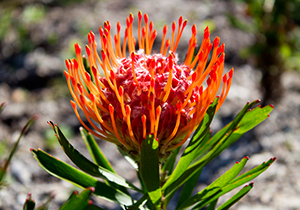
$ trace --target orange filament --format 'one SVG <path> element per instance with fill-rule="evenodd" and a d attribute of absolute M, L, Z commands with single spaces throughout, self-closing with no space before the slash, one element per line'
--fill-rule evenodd
<path fill-rule="evenodd" d="M 181 107 L 180 103 L 177 103 L 177 117 L 176 121 L 175 126 L 171 134 L 168 138 L 163 141 L 166 142 L 166 143 L 163 148 L 164 151 L 165 149 L 169 144 L 172 140 L 173 138 L 176 134 L 178 130 L 180 123 L 181 111 Z"/>
<path fill-rule="evenodd" d="M 157 137 L 157 135 L 159 122 L 161 111 L 161 106 L 158 106 L 156 109 L 156 119 L 155 123 L 154 136 L 155 140 Z"/>
<path fill-rule="evenodd" d="M 164 95 L 162 99 L 162 102 L 165 102 L 167 99 L 170 93 L 171 89 L 172 81 L 173 68 L 172 57 L 170 53 L 169 58 L 169 74 L 167 83 L 164 89 L 165 94 Z"/>
<path fill-rule="evenodd" d="M 82 120 L 78 112 L 76 107 L 76 103 L 72 101 L 70 101 L 73 109 L 75 113 L 75 114 L 79 120 L 82 125 L 91 133 L 99 138 L 100 138 L 113 143 L 118 144 L 118 142 L 113 140 L 115 138 L 112 136 L 103 136 L 96 132 L 91 129 L 90 128 L 90 127 L 85 124 Z"/>
<path fill-rule="evenodd" d="M 126 28 L 125 31 L 125 35 L 123 43 L 123 57 L 126 57 L 126 43 L 128 35 L 128 28 Z"/>
<path fill-rule="evenodd" d="M 176 40 L 173 51 L 175 52 L 179 43 L 179 41 L 183 32 L 184 29 L 187 24 L 187 20 L 186 19 L 183 23 L 182 29 L 181 30 L 179 34 L 179 30 L 181 25 L 179 25 L 178 32 L 176 39 Z"/>
<path fill-rule="evenodd" d="M 142 17 L 142 13 L 140 10 L 138 13 L 139 24 L 138 25 L 138 37 L 139 49 L 143 49 L 143 47 L 141 37 L 141 25 Z"/>
<path fill-rule="evenodd" d="M 136 76 L 134 65 L 135 59 L 135 53 L 133 52 L 132 51 L 131 56 L 132 62 L 131 60 L 132 66 L 132 71 L 134 79 L 134 81 L 137 86 L 140 92 L 140 87 L 138 82 Z"/>
<path fill-rule="evenodd" d="M 175 21 L 173 21 L 172 26 L 172 34 L 171 45 L 170 50 L 172 51 L 173 50 L 173 46 L 175 35 L 176 24 Z"/>
<path fill-rule="evenodd" d="M 151 91 L 150 94 L 150 98 L 149 96 L 150 104 L 150 108 L 149 106 L 150 110 L 149 109 L 150 113 L 150 124 L 151 128 L 150 131 L 153 135 L 154 131 L 155 123 L 155 114 L 154 99 L 154 95 Z"/>
<path fill-rule="evenodd" d="M 145 28 L 145 34 L 146 48 L 145 47 L 146 51 L 147 56 L 148 55 L 150 54 L 149 49 L 149 44 L 148 29 L 148 15 L 146 14 L 144 14 Z"/>
<path fill-rule="evenodd" d="M 146 130 L 147 132 L 146 125 L 146 119 L 147 119 L 145 115 L 143 115 L 141 119 L 142 120 L 143 128 L 143 139 L 146 139 Z"/>
<path fill-rule="evenodd" d="M 163 36 L 162 40 L 160 53 L 163 54 L 164 48 L 165 39 L 167 31 L 167 25 L 165 25 L 163 29 Z"/>
<path fill-rule="evenodd" d="M 128 131 L 131 138 L 133 142 L 137 144 L 138 146 L 138 142 L 135 138 L 132 130 L 130 117 L 131 113 L 131 109 L 129 105 L 127 105 L 126 108 L 126 114 L 127 114 L 126 118 L 126 122 L 128 127 Z"/>
<path fill-rule="evenodd" d="M 167 39 L 165 44 L 165 48 L 163 54 L 165 57 L 167 52 L 167 51 L 170 44 L 170 40 L 168 39 Z"/>
<path fill-rule="evenodd" d="M 128 145 L 126 141 L 125 141 L 121 138 L 117 129 L 114 117 L 114 108 L 110 103 L 109 105 L 109 109 L 111 120 L 112 125 L 114 130 L 114 133 L 121 144 L 123 144 L 126 148 L 130 150 L 131 149 L 130 145 Z"/>

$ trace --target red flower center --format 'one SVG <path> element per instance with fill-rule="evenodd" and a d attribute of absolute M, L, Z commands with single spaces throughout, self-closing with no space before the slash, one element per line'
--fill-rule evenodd
<path fill-rule="evenodd" d="M 129 135 L 128 130 L 128 126 L 124 118 L 126 110 L 124 107 L 130 107 L 130 119 L 132 130 L 137 141 L 140 142 L 146 137 L 143 134 L 144 129 L 142 119 L 143 115 L 147 119 L 158 118 L 158 125 L 151 125 L 151 121 L 147 121 L 144 134 L 153 133 L 162 142 L 170 137 L 175 128 L 177 130 L 187 125 L 191 118 L 189 114 L 193 107 L 189 105 L 195 101 L 200 88 L 193 88 L 191 96 L 187 98 L 185 92 L 192 83 L 192 79 L 188 79 L 190 72 L 190 68 L 185 65 L 178 65 L 174 54 L 168 57 L 158 54 L 150 55 L 146 55 L 140 50 L 136 55 L 120 60 L 120 64 L 114 73 L 114 76 L 117 87 L 121 87 L 119 92 L 124 101 L 121 105 L 117 96 L 110 86 L 106 78 L 101 78 L 101 81 L 104 85 L 103 93 L 112 106 L 115 107 L 116 116 L 115 123 L 121 126 L 124 140 Z M 109 115 L 102 111 L 103 119 L 109 122 L 111 120 Z M 152 116 L 154 111 L 160 113 L 160 116 Z M 179 119 L 180 125 L 176 126 L 178 115 L 180 115 Z M 179 108 L 184 104 L 187 104 L 180 112 Z M 106 107 L 108 110 L 108 103 Z"/>

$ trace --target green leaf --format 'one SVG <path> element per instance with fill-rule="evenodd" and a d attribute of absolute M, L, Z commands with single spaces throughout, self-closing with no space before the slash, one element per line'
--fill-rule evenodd
<path fill-rule="evenodd" d="M 180 206 L 188 199 L 189 199 L 192 194 L 193 190 L 197 184 L 198 182 L 198 180 L 202 171 L 203 170 L 200 170 L 194 174 L 184 185 L 181 192 L 180 196 L 178 200 L 176 209 Z"/>
<path fill-rule="evenodd" d="M 263 121 L 268 117 L 270 113 L 273 110 L 273 106 L 269 105 L 262 108 L 259 106 L 247 112 L 238 124 L 237 126 L 234 126 L 234 128 L 230 130 L 228 135 L 224 138 L 228 138 L 227 139 L 225 143 L 219 150 L 215 155 L 214 157 L 218 156 L 221 152 L 227 148 L 239 139 L 242 135 L 250 130 Z"/>
<path fill-rule="evenodd" d="M 228 184 L 231 181 L 237 176 L 244 167 L 247 162 L 249 159 L 248 157 L 244 157 L 240 162 L 236 162 L 236 164 L 230 169 L 226 172 L 220 177 L 216 180 L 210 185 L 206 188 L 210 188 L 212 189 L 218 187 L 216 188 L 221 188 Z"/>
<path fill-rule="evenodd" d="M 127 209 L 130 210 L 144 210 L 145 208 L 143 207 L 146 203 L 149 198 L 149 195 L 148 194 L 144 194 L 142 198 L 141 198 L 135 203 L 131 206 L 128 206 Z"/>
<path fill-rule="evenodd" d="M 35 202 L 32 198 L 31 193 L 28 193 L 27 198 L 23 206 L 23 210 L 34 210 L 35 208 Z"/>
<path fill-rule="evenodd" d="M 136 187 L 132 184 L 126 181 L 125 179 L 118 175 L 100 166 L 98 166 L 93 163 L 86 158 L 73 147 L 64 136 L 58 126 L 51 123 L 52 126 L 54 130 L 57 135 L 59 142 L 67 155 L 72 161 L 72 162 L 82 170 L 90 174 L 90 175 L 98 177 L 108 181 L 115 184 L 114 186 L 123 191 L 120 187 L 123 187 L 135 190 L 135 191 L 142 192 L 141 190 Z"/>
<path fill-rule="evenodd" d="M 93 137 L 90 133 L 87 133 L 85 129 L 81 127 L 80 130 L 81 135 L 86 144 L 87 147 L 89 152 L 90 152 L 91 156 L 96 164 L 112 172 L 114 172 L 114 171 L 111 165 L 104 155 Z"/>
<path fill-rule="evenodd" d="M 182 175 L 175 181 L 172 184 L 165 192 L 165 197 L 171 196 L 172 191 L 177 189 L 189 179 L 195 173 L 200 170 L 209 162 L 219 155 L 222 151 L 228 147 L 238 139 L 242 134 L 230 136 L 235 132 L 241 131 L 245 132 L 253 127 L 267 118 L 270 112 L 274 108 L 271 106 L 267 106 L 263 108 L 258 107 L 250 111 L 248 111 L 260 101 L 256 100 L 251 103 L 247 103 L 244 107 L 235 118 L 234 120 L 216 134 L 208 141 L 204 139 L 203 143 L 204 143 L 198 151 L 196 157 L 192 163 Z M 246 120 L 252 119 L 250 125 L 245 129 L 237 129 L 240 128 L 244 128 L 246 122 L 241 120 L 243 119 L 243 117 L 247 114 Z M 243 123 L 239 123 L 242 121 Z"/>
<path fill-rule="evenodd" d="M 69 210 L 73 209 L 80 210 L 104 210 L 104 209 L 92 204 L 91 200 L 89 200 L 89 199 L 91 195 L 95 190 L 93 187 L 88 187 L 79 194 L 78 193 L 76 190 L 72 195 L 68 200 L 68 201 L 61 206 L 60 210 Z"/>
<path fill-rule="evenodd" d="M 216 205 L 218 201 L 218 199 L 217 199 L 213 201 L 209 204 L 209 205 L 206 210 L 215 210 Z"/>
<path fill-rule="evenodd" d="M 163 165 L 162 168 L 162 173 L 166 172 L 168 176 L 169 175 L 172 173 L 175 163 L 176 159 L 181 147 L 178 148 L 177 148 L 173 151 L 172 152 L 172 153 L 167 159 Z"/>
<path fill-rule="evenodd" d="M 23 127 L 21 132 L 16 142 L 14 143 L 7 159 L 4 163 L 3 167 L 0 168 L 0 186 L 2 182 L 8 166 L 9 166 L 10 163 L 12 158 L 17 150 L 19 143 L 21 139 L 35 122 L 37 120 L 37 116 L 36 115 L 32 117 L 27 121 L 27 122 L 25 126 Z M 4 104 L 1 104 L 0 107 L 0 113 L 3 108 Z"/>
<path fill-rule="evenodd" d="M 166 190 L 172 184 L 183 174 L 190 164 L 194 159 L 199 147 L 201 146 L 201 144 L 209 130 L 209 127 L 212 121 L 218 101 L 217 97 L 214 102 L 211 104 L 206 113 L 205 116 L 198 127 L 197 128 L 193 136 L 184 152 L 181 157 L 175 169 L 165 184 L 163 185 L 162 190 Z M 167 192 L 169 194 L 174 190 L 176 190 L 171 187 L 170 187 Z M 182 185 L 184 183 L 181 183 L 180 186 L 176 185 L 176 189 Z"/>
<path fill-rule="evenodd" d="M 150 199 L 154 205 L 155 209 L 160 210 L 161 208 L 161 197 L 162 197 L 160 184 L 159 169 L 158 142 L 154 137 L 153 135 L 148 135 L 144 141 L 142 142 L 141 151 L 141 155 L 140 166 L 139 171 L 147 191 Z"/>
<path fill-rule="evenodd" d="M 162 167 L 161 178 L 161 184 L 163 185 L 171 174 L 172 174 L 177 157 L 177 156 L 179 152 L 181 147 L 179 147 L 175 149 L 170 156 L 165 162 Z M 163 204 L 163 208 L 166 209 L 168 204 L 170 201 L 172 197 L 175 193 L 175 192 L 167 198 L 165 198 Z"/>
<path fill-rule="evenodd" d="M 246 157 L 242 159 L 241 162 L 237 162 L 233 167 L 226 172 L 220 177 L 207 187 L 203 190 L 185 201 L 178 209 L 184 209 L 197 203 L 203 199 L 205 199 L 213 195 L 219 191 L 231 181 L 236 177 L 243 168 L 248 160 L 248 157 Z"/>
<path fill-rule="evenodd" d="M 251 184 L 245 186 L 237 193 L 227 201 L 218 208 L 217 210 L 227 210 L 233 205 L 237 202 L 251 190 L 253 186 L 253 183 L 249 183 Z"/>
<path fill-rule="evenodd" d="M 195 160 L 194 159 L 193 164 L 201 159 L 204 155 L 208 153 L 209 149 L 211 149 L 217 144 L 224 138 L 228 138 L 232 133 L 234 130 L 238 125 L 248 111 L 248 110 L 259 103 L 259 100 L 257 100 L 250 103 L 248 102 L 238 114 L 232 122 L 231 122 L 214 135 L 212 138 L 202 144 L 200 148 L 197 153 Z"/>
<path fill-rule="evenodd" d="M 39 149 L 37 150 L 32 149 L 31 151 L 36 159 L 39 163 L 41 167 L 49 173 L 59 178 L 70 182 L 77 186 L 83 188 L 92 187 L 96 188 L 94 194 L 95 194 L 105 199 L 124 205 L 132 205 L 132 201 L 131 197 L 124 193 L 107 185 L 88 175 L 63 162 L 59 160 Z"/>
<path fill-rule="evenodd" d="M 266 162 L 263 162 L 262 164 L 243 174 L 239 176 L 230 182 L 230 184 L 236 184 L 242 181 L 243 182 L 245 183 L 246 182 L 251 180 L 256 177 L 267 169 L 276 159 L 276 157 L 270 159 Z M 244 180 L 248 180 L 246 181 L 244 182 Z"/>
<path fill-rule="evenodd" d="M 271 158 L 270 160 L 265 163 L 265 162 L 259 166 L 241 175 L 233 180 L 214 194 L 213 195 L 209 197 L 205 196 L 205 198 L 198 204 L 193 208 L 193 210 L 197 210 L 202 208 L 208 204 L 209 203 L 223 195 L 240 186 L 250 181 L 259 175 L 267 169 L 276 159 L 277 158 Z"/>
<path fill-rule="evenodd" d="M 180 197 L 177 203 L 177 208 L 185 201 L 189 198 L 190 198 L 191 194 L 192 194 L 193 190 L 197 184 L 202 171 L 202 168 L 201 168 L 195 172 L 195 174 L 190 177 L 184 185 L 182 189 Z M 205 144 L 210 137 L 211 133 L 209 132 L 208 131 L 202 143 L 203 144 Z"/>
<path fill-rule="evenodd" d="M 123 156 L 132 166 L 137 172 L 138 170 L 138 165 L 135 160 L 134 160 L 126 153 L 121 149 L 119 148 L 121 147 L 117 147 L 118 150 Z"/>
<path fill-rule="evenodd" d="M 203 168 L 212 158 L 214 154 L 224 143 L 225 140 L 223 140 L 220 142 L 208 153 L 200 160 L 196 163 L 191 166 L 188 167 L 180 177 L 176 180 L 165 190 L 165 194 L 164 196 L 165 198 L 169 198 L 175 191 L 176 190 L 192 177 L 194 174 L 203 169 Z"/>
<path fill-rule="evenodd" d="M 70 198 L 69 197 L 68 201 L 61 206 L 60 210 L 66 210 L 73 209 L 80 210 L 84 210 L 88 207 L 90 203 L 89 204 L 89 199 L 92 193 L 95 189 L 90 187 L 83 190 L 79 195 L 78 192 L 74 192 Z"/>

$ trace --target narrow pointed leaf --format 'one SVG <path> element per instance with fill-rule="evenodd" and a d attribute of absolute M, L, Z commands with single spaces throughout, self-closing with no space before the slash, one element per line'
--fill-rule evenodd
<path fill-rule="evenodd" d="M 216 157 L 223 151 L 239 139 L 243 134 L 247 132 L 266 119 L 269 115 L 273 108 L 273 107 L 269 105 L 262 108 L 261 107 L 257 107 L 252 110 L 247 112 L 237 126 L 234 127 L 226 138 L 227 138 L 226 142 L 225 143 L 219 150 L 215 155 L 214 157 Z"/>
<path fill-rule="evenodd" d="M 72 195 L 66 203 L 61 206 L 60 210 L 66 210 L 73 209 L 80 210 L 84 210 L 90 205 L 89 200 L 89 199 L 91 195 L 94 190 L 94 188 L 87 188 L 84 190 L 79 194 L 76 193 L 72 194 Z"/>
<path fill-rule="evenodd" d="M 201 174 L 202 170 L 202 168 L 201 168 L 192 175 L 187 181 L 184 185 L 181 191 L 181 193 L 179 199 L 177 203 L 177 208 L 184 202 L 188 199 L 189 199 L 193 191 L 193 190 L 196 186 L 198 182 L 198 180 Z M 210 132 L 207 132 L 206 136 L 202 143 L 203 145 L 210 138 L 211 134 Z"/>
<path fill-rule="evenodd" d="M 224 143 L 224 141 L 227 139 L 223 139 L 210 151 L 201 159 L 192 165 L 187 168 L 182 175 L 169 186 L 165 191 L 164 197 L 167 198 L 168 198 L 173 195 L 176 190 L 177 190 L 196 173 L 201 170 L 202 170 L 205 165 L 210 161 L 211 161 L 213 156 Z"/>
<path fill-rule="evenodd" d="M 230 184 L 235 184 L 241 181 L 244 182 L 246 180 L 250 181 L 250 180 L 254 178 L 266 170 L 276 159 L 276 157 L 270 159 L 266 162 L 265 162 L 249 171 L 237 177 L 230 182 Z"/>
<path fill-rule="evenodd" d="M 162 197 L 160 184 L 159 169 L 158 142 L 154 137 L 153 135 L 148 135 L 144 141 L 142 143 L 141 150 L 140 171 L 141 176 L 144 183 L 150 199 L 152 202 L 156 210 L 160 210 L 161 208 L 161 195 Z"/>
<path fill-rule="evenodd" d="M 240 172 L 242 170 L 249 159 L 248 157 L 244 157 L 240 162 L 236 162 L 236 164 L 221 176 L 210 185 L 209 184 L 208 188 L 214 188 L 216 187 L 221 188 L 223 187 L 232 181 Z"/>
<path fill-rule="evenodd" d="M 243 118 L 249 111 L 255 105 L 260 102 L 258 100 L 251 103 L 247 103 L 243 109 L 239 113 L 233 121 L 216 134 L 208 141 L 203 145 L 201 147 L 192 163 L 184 173 L 169 187 L 165 191 L 165 197 L 169 196 L 174 190 L 178 189 L 178 187 L 185 183 L 193 174 L 202 169 L 205 165 L 216 157 L 225 149 L 235 142 L 239 138 L 234 138 L 230 139 L 231 135 L 235 130 Z M 258 123 L 262 121 L 267 117 L 269 112 L 272 111 L 272 106 L 267 106 L 267 108 L 263 109 L 264 117 L 258 117 L 259 120 L 253 120 L 253 122 Z M 254 116 L 249 115 L 249 118 L 254 117 Z M 261 109 L 259 106 L 255 109 Z M 255 125 L 253 123 L 252 127 Z M 259 115 L 254 115 L 257 116 Z"/>
<path fill-rule="evenodd" d="M 247 185 L 244 187 L 237 193 L 223 204 L 216 210 L 227 210 L 237 202 L 250 191 L 253 187 L 253 183 L 249 183 L 251 184 Z"/>
<path fill-rule="evenodd" d="M 206 135 L 209 131 L 209 127 L 213 118 L 218 101 L 218 97 L 209 107 L 202 121 L 196 130 L 193 136 L 184 152 L 179 161 L 175 169 L 167 181 L 163 186 L 162 189 L 164 190 L 166 189 L 183 174 L 190 164 L 194 159 L 199 147 L 200 147 L 202 142 L 205 138 Z"/>
<path fill-rule="evenodd" d="M 230 182 L 238 175 L 245 165 L 248 160 L 248 157 L 246 157 L 241 160 L 241 162 L 238 162 L 231 168 L 216 180 L 211 184 L 203 190 L 185 201 L 178 209 L 184 209 L 195 204 L 204 199 L 208 198 L 212 196 L 219 191 Z"/>
<path fill-rule="evenodd" d="M 52 175 L 64 180 L 68 181 L 81 188 L 94 187 L 95 189 L 94 195 L 95 194 L 105 199 L 125 205 L 131 205 L 132 201 L 131 197 L 124 193 L 107 185 L 88 175 L 65 163 L 59 160 L 39 149 L 37 150 L 32 150 L 32 152 L 42 168 Z"/>
<path fill-rule="evenodd" d="M 259 175 L 267 169 L 276 159 L 277 158 L 271 158 L 270 160 L 251 170 L 241 175 L 233 180 L 221 189 L 211 196 L 209 197 L 206 196 L 202 198 L 202 201 L 193 208 L 193 210 L 197 210 L 202 208 L 208 204 L 209 203 L 223 195 L 240 186 L 250 181 Z"/>
<path fill-rule="evenodd" d="M 134 160 L 127 154 L 121 149 L 118 147 L 117 148 L 118 150 L 129 163 L 131 165 L 132 165 L 133 168 L 137 171 L 138 171 L 138 165 L 135 160 Z"/>
<path fill-rule="evenodd" d="M 57 125 L 53 125 L 53 129 L 54 128 L 58 138 L 59 142 L 67 155 L 72 161 L 72 162 L 82 170 L 90 174 L 90 175 L 98 177 L 106 180 L 120 186 L 114 186 L 120 189 L 121 189 L 121 187 L 129 188 L 140 192 L 142 191 L 130 183 L 120 176 L 100 166 L 98 166 L 93 163 L 86 158 L 80 153 L 70 144 L 61 131 Z"/>
<path fill-rule="evenodd" d="M 200 149 L 198 151 L 195 160 L 192 162 L 196 162 L 202 158 L 209 150 L 211 148 L 219 142 L 220 142 L 222 138 L 227 138 L 229 134 L 231 134 L 236 127 L 243 118 L 248 111 L 248 110 L 259 103 L 259 100 L 257 100 L 250 103 L 247 103 L 243 108 L 238 114 L 232 122 L 227 125 L 218 132 L 208 141 L 201 145 Z"/>
<path fill-rule="evenodd" d="M 180 149 L 180 147 L 178 148 L 173 151 L 172 150 L 172 154 L 167 159 L 162 167 L 162 172 L 167 172 L 169 176 L 172 173 L 176 160 L 178 154 Z"/>
<path fill-rule="evenodd" d="M 35 122 L 37 120 L 37 116 L 34 116 L 29 119 L 24 127 L 23 127 L 21 132 L 17 140 L 13 145 L 8 156 L 8 157 L 4 163 L 3 167 L 0 168 L 0 184 L 2 183 L 4 176 L 6 172 L 7 168 L 8 167 L 10 163 L 12 158 L 17 150 L 19 144 L 21 139 Z M 0 107 L 4 106 L 5 105 L 1 104 Z"/>
<path fill-rule="evenodd" d="M 145 195 L 141 198 L 135 203 L 131 206 L 128 206 L 127 209 L 130 210 L 147 210 L 142 206 L 144 206 L 149 198 L 148 194 L 143 194 Z"/>
<path fill-rule="evenodd" d="M 218 199 L 217 199 L 213 201 L 208 205 L 208 206 L 206 210 L 215 210 L 216 204 L 217 206 Z"/>
<path fill-rule="evenodd" d="M 182 189 L 180 196 L 177 203 L 177 207 L 176 209 L 180 206 L 187 200 L 191 197 L 193 191 L 198 182 L 198 180 L 202 171 L 203 170 L 200 170 L 194 174 L 185 184 Z"/>
<path fill-rule="evenodd" d="M 91 156 L 96 164 L 112 172 L 114 172 L 114 171 L 111 165 L 104 155 L 91 134 L 86 132 L 81 126 L 80 131 L 81 135 L 86 144 L 87 147 L 89 152 L 90 152 Z"/>

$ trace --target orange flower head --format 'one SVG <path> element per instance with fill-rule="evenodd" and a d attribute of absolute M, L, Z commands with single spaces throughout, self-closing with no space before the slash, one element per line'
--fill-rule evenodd
<path fill-rule="evenodd" d="M 153 134 L 159 143 L 159 152 L 161 160 L 168 156 L 171 150 L 179 147 L 185 143 L 190 135 L 201 122 L 210 104 L 215 98 L 222 82 L 222 89 L 216 110 L 218 110 L 228 94 L 233 74 L 233 69 L 223 75 L 225 53 L 224 52 L 224 43 L 219 45 L 220 40 L 217 36 L 211 44 L 208 26 L 204 31 L 203 39 L 201 45 L 197 47 L 197 35 L 196 24 L 191 27 L 192 32 L 185 60 L 180 63 L 177 58 L 176 51 L 183 31 L 188 22 L 180 17 L 177 25 L 173 21 L 171 39 L 166 39 L 167 26 L 164 27 L 160 52 L 152 53 L 152 47 L 157 34 L 153 26 L 153 21 L 149 22 L 147 13 L 143 17 L 141 12 L 138 12 L 138 36 L 137 41 L 133 36 L 133 26 L 134 18 L 131 13 L 127 19 L 124 39 L 121 45 L 121 24 L 117 22 L 117 32 L 112 39 L 110 22 L 106 21 L 103 27 L 99 27 L 101 42 L 101 53 L 97 52 L 97 45 L 93 31 L 88 34 L 89 45 L 85 47 L 89 67 L 85 65 L 80 46 L 75 44 L 76 59 L 65 60 L 68 71 L 65 74 L 71 94 L 74 100 L 71 104 L 81 124 L 94 135 L 104 140 L 114 143 L 135 159 L 139 160 L 141 144 L 148 134 Z M 83 122 L 77 110 L 77 105 L 83 112 L 89 124 Z M 211 54 L 210 62 L 207 60 Z"/>

